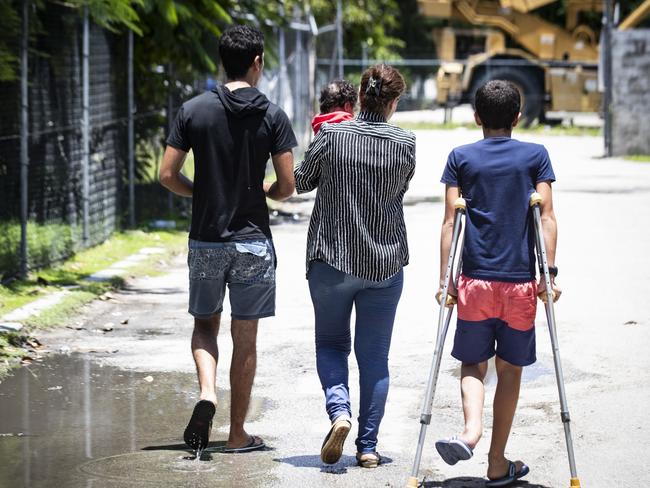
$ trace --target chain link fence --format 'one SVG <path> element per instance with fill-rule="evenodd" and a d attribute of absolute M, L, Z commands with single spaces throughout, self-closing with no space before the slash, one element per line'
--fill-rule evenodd
<path fill-rule="evenodd" d="M 89 60 L 88 107 L 90 156 L 88 160 L 89 182 L 87 194 L 83 190 L 84 135 L 82 121 L 84 117 L 82 43 L 83 25 L 77 16 L 70 16 L 69 9 L 49 2 L 42 11 L 24 9 L 32 18 L 32 28 L 22 32 L 27 38 L 27 78 L 0 84 L 0 103 L 5 107 L 0 128 L 0 192 L 3 196 L 0 212 L 0 272 L 4 277 L 14 275 L 20 267 L 20 223 L 26 224 L 29 259 L 22 263 L 27 267 L 37 267 L 65 258 L 82 246 L 94 245 L 106 239 L 117 227 L 121 211 L 120 193 L 123 185 L 122 180 L 126 110 L 122 103 L 126 87 L 121 78 L 125 47 L 124 40 L 93 25 L 89 25 L 88 46 L 93 55 Z M 21 85 L 24 81 L 28 97 L 26 128 L 21 123 Z M 28 194 L 21 210 L 21 200 L 25 187 L 20 171 L 26 162 Z M 88 239 L 83 243 L 83 203 L 87 203 Z M 27 158 L 21 162 L 20 139 L 27 139 Z M 28 222 L 20 218 L 26 209 Z"/>
<path fill-rule="evenodd" d="M 0 277 L 4 280 L 67 258 L 79 250 L 102 242 L 118 229 L 159 219 L 172 219 L 189 216 L 190 200 L 173 196 L 158 184 L 157 175 L 167 132 L 182 102 L 210 87 L 215 82 L 207 77 L 189 84 L 176 80 L 173 66 L 159 66 L 148 72 L 136 71 L 133 85 L 129 85 L 129 67 L 133 60 L 128 44 L 129 35 L 108 32 L 62 4 L 48 2 L 38 7 L 24 0 L 23 29 L 12 44 L 19 60 L 24 53 L 26 74 L 13 81 L 0 82 L 0 102 L 3 108 L 0 126 Z M 270 40 L 276 54 L 269 63 L 260 89 L 289 114 L 302 147 L 309 143 L 309 119 L 313 114 L 314 36 L 296 12 L 293 26 L 270 26 L 275 39 Z M 166 103 L 137 90 L 145 75 L 149 86 L 157 86 L 167 97 Z M 129 120 L 134 124 L 133 171 L 129 171 Z M 133 86 L 133 109 L 129 110 L 129 86 Z M 193 172 L 190 158 L 188 173 Z M 83 33 L 87 21 L 87 38 Z"/>

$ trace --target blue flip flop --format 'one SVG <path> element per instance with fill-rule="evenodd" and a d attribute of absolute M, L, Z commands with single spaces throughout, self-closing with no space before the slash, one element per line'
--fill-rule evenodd
<path fill-rule="evenodd" d="M 454 436 L 453 438 L 438 440 L 435 444 L 435 446 L 442 459 L 449 465 L 455 465 L 458 461 L 470 459 L 473 455 L 473 451 L 466 442 Z"/>
<path fill-rule="evenodd" d="M 492 488 L 503 487 L 507 486 L 528 474 L 530 470 L 528 466 L 524 464 L 519 472 L 516 471 L 516 466 L 514 462 L 508 461 L 509 462 L 507 474 L 504 477 L 493 480 L 487 480 L 485 486 L 488 488 Z"/>

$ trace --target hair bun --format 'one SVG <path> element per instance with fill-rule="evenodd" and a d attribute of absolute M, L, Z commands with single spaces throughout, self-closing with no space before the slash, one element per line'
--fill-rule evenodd
<path fill-rule="evenodd" d="M 397 69 L 385 64 L 379 64 L 369 68 L 362 74 L 360 88 L 361 111 L 383 114 L 387 113 L 390 104 L 404 92 L 406 84 L 402 75 Z"/>

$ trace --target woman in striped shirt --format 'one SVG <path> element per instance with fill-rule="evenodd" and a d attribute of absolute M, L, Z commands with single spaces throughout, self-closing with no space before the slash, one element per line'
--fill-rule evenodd
<path fill-rule="evenodd" d="M 406 84 L 398 70 L 386 65 L 376 65 L 362 75 L 360 90 L 361 111 L 355 119 L 337 124 L 325 124 L 309 147 L 303 162 L 295 172 L 297 191 L 303 193 L 318 189 L 309 228 L 307 248 L 307 274 L 315 315 L 317 369 L 326 399 L 326 407 L 332 426 L 321 448 L 322 461 L 331 465 L 340 459 L 345 439 L 351 427 L 351 409 L 348 384 L 348 357 L 351 351 L 350 317 L 353 305 L 356 313 L 354 349 L 359 368 L 360 388 L 359 430 L 356 442 L 358 464 L 364 467 L 375 467 L 382 461 L 376 449 L 379 426 L 384 412 L 389 383 L 388 356 L 394 320 L 403 285 L 403 267 L 409 262 L 402 201 L 415 168 L 415 135 L 387 123 L 395 111 Z"/>

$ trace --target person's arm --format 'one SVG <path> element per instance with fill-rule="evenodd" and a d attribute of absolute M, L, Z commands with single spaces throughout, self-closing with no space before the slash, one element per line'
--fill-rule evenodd
<path fill-rule="evenodd" d="M 448 259 L 452 241 L 455 211 L 454 205 L 456 201 L 460 196 L 459 187 L 447 184 L 445 194 L 445 211 L 441 230 L 440 247 L 440 270 L 439 293 L 441 293 L 445 283 L 444 281 L 445 277 Z M 453 277 L 452 277 L 449 288 L 449 294 L 456 296 L 457 292 L 453 283 Z"/>
<path fill-rule="evenodd" d="M 326 143 L 327 135 L 327 127 L 322 127 L 314 139 L 310 144 L 305 154 L 303 162 L 296 168 L 294 172 L 296 183 L 296 188 L 298 193 L 306 193 L 315 189 L 319 184 L 321 175 L 322 157 Z"/>
<path fill-rule="evenodd" d="M 409 148 L 409 161 L 411 168 L 408 173 L 406 177 L 405 186 L 405 190 L 408 190 L 411 181 L 413 177 L 415 172 L 416 162 L 416 143 L 415 136 L 413 136 L 412 143 Z"/>
<path fill-rule="evenodd" d="M 181 173 L 182 168 L 188 153 L 172 146 L 168 145 L 165 150 L 159 173 L 159 180 L 162 185 L 174 193 L 181 196 L 188 197 L 192 197 L 193 191 L 193 182 Z"/>
<path fill-rule="evenodd" d="M 295 189 L 294 166 L 294 160 L 292 150 L 288 150 L 272 156 L 272 160 L 276 175 L 276 181 L 271 184 L 265 183 L 264 188 L 267 197 L 273 200 L 282 201 L 292 196 Z"/>
<path fill-rule="evenodd" d="M 552 187 L 550 182 L 545 181 L 536 184 L 536 192 L 540 194 L 542 198 L 540 209 L 543 237 L 546 250 L 547 260 L 549 266 L 555 266 L 555 262 L 557 242 L 557 223 L 553 207 L 552 192 Z M 558 300 L 562 292 L 560 288 L 555 283 L 555 277 L 551 275 L 551 283 L 556 302 Z M 546 286 L 544 278 L 540 275 L 540 280 L 538 288 L 538 294 L 544 298 L 546 291 Z"/>

